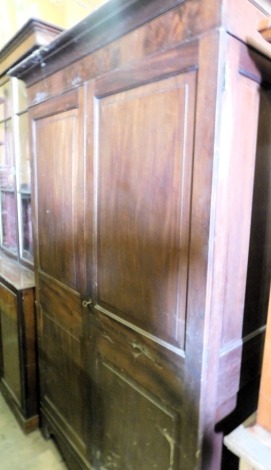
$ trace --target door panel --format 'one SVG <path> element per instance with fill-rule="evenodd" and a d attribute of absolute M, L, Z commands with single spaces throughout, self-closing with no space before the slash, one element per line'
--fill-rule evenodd
<path fill-rule="evenodd" d="M 177 469 L 178 457 L 178 450 L 176 446 L 178 439 L 178 424 L 177 413 L 164 405 L 157 397 L 153 396 L 137 382 L 128 377 L 109 363 L 102 360 L 99 364 L 99 374 L 100 400 L 96 397 L 96 413 L 97 419 L 92 430 L 91 444 L 93 455 L 91 460 L 95 468 L 112 468 L 132 470 L 139 468 L 143 470 L 158 469 Z M 102 401 L 102 397 L 109 397 Z M 102 449 L 102 455 L 98 450 Z M 93 452 L 95 448 L 97 453 Z"/>
<path fill-rule="evenodd" d="M 42 346 L 41 369 L 42 373 L 45 378 L 43 392 L 43 407 L 50 418 L 57 421 L 59 426 L 69 439 L 75 443 L 83 453 L 85 448 L 83 441 L 84 437 L 84 415 L 85 401 L 83 383 L 84 378 L 82 368 L 82 351 L 80 340 L 69 334 L 54 321 L 43 310 L 43 335 Z"/>
<path fill-rule="evenodd" d="M 192 175 L 192 145 L 186 129 L 192 129 L 194 106 L 195 73 L 165 79 L 99 99 L 96 103 L 95 123 L 98 136 L 96 160 L 97 180 L 97 257 L 96 262 L 97 308 L 101 307 L 109 313 L 133 325 L 149 336 L 184 351 L 189 237 L 189 210 Z"/>
<path fill-rule="evenodd" d="M 76 240 L 78 228 L 76 206 L 74 199 L 75 183 L 78 179 L 77 171 L 78 127 L 78 109 L 62 111 L 36 121 L 36 144 L 39 154 L 37 161 L 37 180 L 39 184 L 39 201 L 38 208 L 40 269 L 51 276 L 74 288 L 77 286 L 76 269 Z M 48 171 L 48 164 L 50 164 L 50 177 L 47 177 Z"/>
<path fill-rule="evenodd" d="M 189 271 L 192 181 L 197 72 L 195 66 L 181 71 L 181 60 L 171 64 L 173 75 L 166 76 L 162 64 L 155 63 L 155 67 L 140 64 L 140 70 L 147 70 L 148 80 L 135 69 L 115 72 L 89 83 L 87 91 L 88 117 L 88 169 L 89 183 L 86 194 L 87 214 L 86 225 L 89 236 L 87 261 L 91 288 L 92 304 L 89 317 L 88 374 L 92 389 L 89 458 L 94 468 L 109 468 L 126 469 L 179 468 L 182 451 L 182 421 L 185 414 L 184 392 L 187 396 L 185 364 L 186 351 L 188 279 Z"/>
<path fill-rule="evenodd" d="M 158 344 L 144 338 L 125 326 L 100 313 L 95 315 L 90 317 L 90 326 L 88 375 L 91 381 L 89 437 L 89 457 L 95 468 L 101 468 L 107 464 L 112 456 L 116 469 L 157 468 L 163 463 L 162 468 L 179 469 L 178 465 L 180 453 L 180 437 L 182 421 L 184 384 L 182 376 L 184 363 L 184 359 L 180 358 L 176 362 L 176 354 L 161 348 Z"/>
<path fill-rule="evenodd" d="M 71 289 L 41 273 L 40 276 L 40 302 L 48 316 L 56 322 L 63 328 L 78 340 L 82 334 L 82 319 L 81 298 L 77 292 Z"/>
<path fill-rule="evenodd" d="M 191 142 L 187 133 L 187 126 L 191 126 L 193 117 L 195 76 L 190 74 L 170 78 L 122 92 L 98 100 L 95 117 L 98 131 L 97 168 L 97 287 L 97 304 L 143 330 L 154 337 L 184 350 L 189 233 L 189 203 L 191 191 L 191 177 L 192 165 Z"/>
<path fill-rule="evenodd" d="M 63 438 L 82 455 L 86 454 L 85 437 L 86 379 L 84 374 L 83 327 L 84 319 L 81 302 L 81 295 L 84 291 L 85 279 L 82 267 L 85 262 L 83 253 L 84 247 L 84 205 L 83 201 L 84 187 L 84 159 L 79 156 L 79 150 L 83 148 L 83 109 L 81 101 L 84 91 L 78 90 L 49 101 L 43 106 L 36 107 L 33 113 L 33 140 L 35 144 L 35 233 L 38 233 L 37 260 L 37 286 L 39 343 L 39 353 L 41 388 L 41 410 L 43 418 L 47 423 L 50 430 Z"/>

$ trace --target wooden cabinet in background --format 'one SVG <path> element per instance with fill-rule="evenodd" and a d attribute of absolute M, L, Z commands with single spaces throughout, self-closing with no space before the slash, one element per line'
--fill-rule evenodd
<path fill-rule="evenodd" d="M 0 389 L 6 399 L 19 422 L 25 432 L 29 432 L 38 426 L 39 422 L 38 413 L 38 394 L 37 371 L 36 342 L 36 322 L 34 302 L 35 290 L 34 276 L 33 272 L 18 264 L 1 253 L 0 258 L 0 312 L 1 334 L 1 352 L 2 362 L 0 384 Z"/>
<path fill-rule="evenodd" d="M 10 405 L 25 432 L 29 432 L 39 425 L 38 410 L 38 395 L 36 343 L 35 286 L 33 267 L 32 220 L 31 209 L 31 169 L 26 91 L 25 84 L 17 79 L 8 75 L 7 71 L 19 61 L 25 58 L 39 47 L 47 45 L 62 30 L 41 21 L 30 19 L 6 45 L 0 52 L 0 250 L 0 343 L 1 391 Z M 29 265 L 29 270 L 22 265 Z"/>
<path fill-rule="evenodd" d="M 17 62 L 25 58 L 40 47 L 46 45 L 60 33 L 61 29 L 38 20 L 30 19 L 6 45 L 0 51 L 0 249 L 16 259 L 22 264 L 33 266 L 32 215 L 31 192 L 31 166 L 28 125 L 27 100 L 25 84 L 14 77 L 10 77 L 7 73 L 10 67 L 14 66 Z"/>
<path fill-rule="evenodd" d="M 268 235 L 270 229 L 270 167 L 267 156 L 270 148 L 270 131 L 265 127 L 258 132 L 258 114 L 271 115 L 270 96 L 266 84 L 270 84 L 269 60 L 246 43 L 248 37 L 253 37 L 263 12 L 247 0 L 162 1 L 111 0 L 80 24 L 64 34 L 50 45 L 9 72 L 26 81 L 31 125 L 33 164 L 34 222 L 42 428 L 54 435 L 71 470 L 114 468 L 120 470 L 217 470 L 221 467 L 223 431 L 255 406 L 267 307 L 271 257 Z M 248 19 L 240 26 L 236 19 L 240 17 Z M 257 282 L 259 276 L 266 277 L 266 283 Z"/>

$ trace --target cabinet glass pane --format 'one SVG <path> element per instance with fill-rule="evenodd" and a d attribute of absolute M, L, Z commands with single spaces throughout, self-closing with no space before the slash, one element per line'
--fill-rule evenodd
<path fill-rule="evenodd" d="M 5 102 L 0 96 L 0 121 L 3 121 L 5 117 Z"/>
<path fill-rule="evenodd" d="M 17 240 L 16 219 L 17 221 L 16 212 L 16 202 L 15 193 L 11 192 L 1 192 L 1 211 L 2 233 L 2 247 L 14 253 L 17 253 Z"/>
<path fill-rule="evenodd" d="M 0 169 L 0 182 L 1 190 L 9 190 L 14 191 L 15 184 L 13 170 L 9 168 L 3 168 L 5 169 Z"/>
<path fill-rule="evenodd" d="M 12 123 L 11 119 L 8 119 L 0 124 L 0 166 L 7 166 L 11 164 L 12 160 Z"/>
<path fill-rule="evenodd" d="M 0 167 L 3 167 L 5 165 L 5 161 L 6 151 L 4 143 L 2 143 L 2 139 L 0 137 Z"/>
<path fill-rule="evenodd" d="M 5 143 L 5 121 L 1 123 L 0 124 L 0 142 L 3 146 Z"/>
<path fill-rule="evenodd" d="M 21 215 L 20 226 L 21 240 L 22 246 L 21 253 L 21 257 L 29 261 L 33 261 L 33 248 L 32 231 L 31 208 L 31 195 L 21 195 Z"/>
<path fill-rule="evenodd" d="M 27 92 L 26 87 L 24 82 L 20 80 L 17 80 L 18 92 L 18 112 L 21 112 L 26 110 L 27 108 Z"/>
<path fill-rule="evenodd" d="M 28 128 L 28 114 L 24 113 L 18 117 L 19 127 L 19 146 L 18 150 L 19 156 L 19 172 L 18 176 L 19 186 L 19 190 L 30 191 L 30 186 L 31 182 L 30 178 L 30 153 L 28 135 L 29 137 Z"/>
<path fill-rule="evenodd" d="M 12 103 L 11 96 L 12 98 L 11 89 L 11 84 L 9 81 L 0 87 L 0 100 L 1 104 L 0 109 L 0 121 L 8 118 L 11 117 L 12 111 Z"/>

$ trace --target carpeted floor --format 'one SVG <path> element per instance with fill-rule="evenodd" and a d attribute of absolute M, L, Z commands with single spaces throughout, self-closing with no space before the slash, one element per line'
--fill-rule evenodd
<path fill-rule="evenodd" d="M 58 452 L 52 440 L 44 440 L 39 430 L 34 431 L 28 435 L 24 434 L 0 393 L 0 470 L 67 470 L 62 458 Z"/>

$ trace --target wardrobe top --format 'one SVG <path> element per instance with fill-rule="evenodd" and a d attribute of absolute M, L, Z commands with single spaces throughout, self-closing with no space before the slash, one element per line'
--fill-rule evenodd
<path fill-rule="evenodd" d="M 258 31 L 259 24 L 271 11 L 270 0 L 141 0 L 108 0 L 107 2 L 95 10 L 78 24 L 60 34 L 49 44 L 37 50 L 10 70 L 9 75 L 15 76 L 25 81 L 28 86 L 41 80 L 85 56 L 90 54 L 134 30 L 142 27 L 153 20 L 168 12 L 168 24 L 170 24 L 170 14 L 175 10 L 178 14 L 178 28 L 180 32 L 180 42 L 188 41 L 213 29 L 223 29 L 260 50 L 266 55 L 271 56 L 271 46 L 265 42 Z"/>

